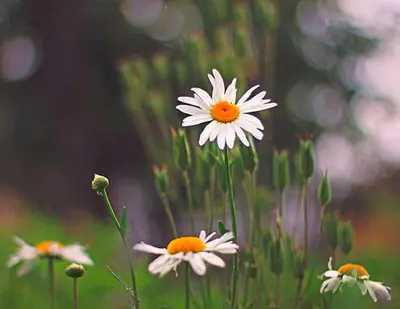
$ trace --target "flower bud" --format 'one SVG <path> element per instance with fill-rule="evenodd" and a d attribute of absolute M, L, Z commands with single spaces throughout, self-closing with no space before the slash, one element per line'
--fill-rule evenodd
<path fill-rule="evenodd" d="M 235 157 L 233 160 L 233 167 L 234 179 L 240 181 L 238 182 L 242 182 L 244 180 L 245 176 L 245 170 L 242 158 L 240 157 Z"/>
<path fill-rule="evenodd" d="M 172 135 L 173 141 L 173 151 L 175 163 L 178 168 L 182 171 L 184 171 L 188 170 L 191 164 L 191 157 L 190 148 L 185 131 L 183 129 L 179 129 L 177 133 L 171 128 Z"/>
<path fill-rule="evenodd" d="M 160 195 L 162 195 L 166 194 L 168 186 L 168 172 L 166 166 L 163 166 L 160 168 L 156 166 L 153 166 L 153 170 L 155 177 L 155 184 L 157 191 Z"/>
<path fill-rule="evenodd" d="M 72 264 L 66 268 L 65 272 L 68 277 L 75 278 L 79 278 L 84 276 L 85 272 L 84 266 L 73 263 L 74 264 Z"/>
<path fill-rule="evenodd" d="M 205 158 L 210 167 L 212 167 L 216 164 L 218 160 L 217 156 L 218 152 L 218 147 L 216 143 L 207 143 L 204 147 L 204 152 Z"/>
<path fill-rule="evenodd" d="M 248 147 L 241 145 L 239 149 L 240 149 L 240 153 L 242 158 L 245 170 L 246 170 L 250 173 L 252 173 L 257 170 L 259 161 L 258 158 L 257 152 L 252 139 L 250 138 L 249 137 L 250 142 L 250 146 Z"/>
<path fill-rule="evenodd" d="M 257 266 L 255 262 L 254 252 L 247 252 L 246 251 L 244 264 L 247 269 L 248 267 L 248 274 L 250 278 L 256 278 L 257 274 Z"/>
<path fill-rule="evenodd" d="M 331 199 L 331 187 L 329 179 L 327 175 L 327 173 L 326 171 L 322 178 L 318 187 L 318 190 L 317 195 L 318 201 L 321 206 L 324 206 L 330 203 Z"/>
<path fill-rule="evenodd" d="M 242 28 L 238 27 L 236 27 L 236 29 L 233 33 L 233 41 L 234 49 L 236 56 L 240 58 L 244 58 L 246 55 L 246 46 L 247 48 L 246 39 L 246 33 Z"/>
<path fill-rule="evenodd" d="M 279 152 L 275 151 L 273 155 L 273 177 L 274 187 L 277 189 L 283 190 L 284 188 L 290 184 L 290 168 L 288 152 L 287 151 L 283 151 Z"/>
<path fill-rule="evenodd" d="M 295 278 L 299 279 L 303 279 L 304 277 L 305 272 L 306 268 L 306 262 L 304 254 L 300 252 L 294 252 L 291 257 L 292 271 Z"/>
<path fill-rule="evenodd" d="M 331 215 L 325 215 L 323 219 L 323 222 L 325 234 L 328 242 L 328 244 L 333 251 L 337 248 L 338 240 L 338 220 Z"/>
<path fill-rule="evenodd" d="M 262 246 L 263 250 L 262 251 L 266 254 L 268 254 L 269 250 L 270 247 L 273 241 L 273 237 L 271 229 L 267 229 L 262 235 Z M 266 256 L 264 257 L 268 258 L 270 257 Z"/>
<path fill-rule="evenodd" d="M 109 181 L 106 177 L 96 174 L 94 174 L 94 178 L 92 181 L 92 189 L 97 192 L 102 192 L 102 191 L 107 189 L 109 185 Z"/>
<path fill-rule="evenodd" d="M 339 232 L 339 245 L 342 252 L 346 255 L 350 253 L 352 249 L 353 245 L 353 231 L 352 227 L 351 222 L 345 222 L 340 225 Z"/>
<path fill-rule="evenodd" d="M 299 154 L 300 166 L 300 175 L 303 181 L 305 181 L 312 177 L 314 170 L 315 165 L 314 146 L 312 140 L 306 140 L 304 141 L 300 141 L 300 149 Z"/>
<path fill-rule="evenodd" d="M 207 161 L 206 156 L 201 150 L 200 148 L 196 148 L 196 174 L 198 182 L 201 187 L 205 189 L 209 188 L 210 184 L 211 167 L 210 166 Z"/>
<path fill-rule="evenodd" d="M 271 270 L 275 275 L 279 275 L 282 273 L 283 269 L 283 254 L 282 249 L 281 238 L 277 237 L 271 244 L 270 249 L 270 266 Z"/>

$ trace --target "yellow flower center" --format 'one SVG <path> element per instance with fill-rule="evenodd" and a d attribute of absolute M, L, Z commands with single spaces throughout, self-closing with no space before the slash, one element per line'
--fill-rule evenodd
<path fill-rule="evenodd" d="M 339 273 L 342 274 L 350 276 L 355 272 L 357 277 L 366 276 L 370 277 L 369 276 L 369 274 L 367 271 L 363 266 L 356 264 L 344 264 L 346 265 L 342 265 L 338 270 Z"/>
<path fill-rule="evenodd" d="M 51 254 L 50 249 L 54 247 L 61 248 L 63 247 L 63 245 L 57 242 L 53 241 L 44 241 L 39 243 L 35 246 L 41 255 L 47 255 Z"/>
<path fill-rule="evenodd" d="M 211 116 L 216 120 L 219 122 L 226 123 L 232 122 L 238 118 L 240 113 L 240 109 L 234 104 L 230 103 L 226 101 L 218 101 L 211 109 Z"/>
<path fill-rule="evenodd" d="M 167 249 L 167 250 L 169 254 L 174 254 L 179 253 L 181 252 L 185 254 L 189 252 L 191 252 L 195 253 L 200 252 L 204 250 L 206 246 L 204 242 L 200 239 L 197 237 L 180 237 L 182 238 L 177 238 L 173 240 L 168 244 Z"/>

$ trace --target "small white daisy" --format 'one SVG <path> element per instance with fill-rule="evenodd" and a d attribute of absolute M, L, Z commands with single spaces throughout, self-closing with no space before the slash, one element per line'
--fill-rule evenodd
<path fill-rule="evenodd" d="M 249 113 L 265 110 L 277 106 L 277 103 L 270 103 L 271 100 L 264 98 L 266 91 L 261 92 L 250 99 L 249 98 L 252 93 L 259 85 L 253 87 L 246 91 L 242 97 L 236 103 L 236 77 L 226 89 L 221 74 L 215 69 L 212 70 L 213 75 L 207 74 L 213 88 L 211 97 L 205 90 L 198 88 L 194 88 L 190 89 L 194 92 L 194 97 L 178 97 L 178 101 L 188 104 L 175 106 L 178 110 L 190 116 L 183 119 L 182 127 L 192 126 L 207 122 L 211 122 L 204 129 L 201 134 L 199 140 L 199 146 L 204 145 L 207 140 L 213 141 L 216 139 L 220 149 L 224 149 L 226 144 L 229 148 L 233 148 L 236 135 L 244 145 L 249 146 L 249 142 L 244 131 L 249 133 L 259 140 L 263 138 L 263 133 L 261 132 L 264 128 L 260 120 Z"/>
<path fill-rule="evenodd" d="M 94 264 L 85 251 L 85 247 L 81 245 L 76 244 L 65 246 L 58 242 L 52 241 L 44 241 L 39 243 L 34 246 L 29 245 L 21 239 L 17 237 L 14 237 L 15 242 L 19 247 L 17 253 L 13 254 L 8 261 L 7 266 L 12 267 L 22 262 L 22 264 L 17 271 L 17 275 L 21 276 L 30 271 L 35 262 L 40 258 L 54 258 L 76 263 L 81 264 L 92 265 Z"/>
<path fill-rule="evenodd" d="M 189 262 L 195 273 L 202 276 L 206 274 L 206 262 L 213 265 L 221 268 L 225 267 L 225 262 L 212 252 L 224 254 L 235 254 L 238 249 L 238 245 L 233 243 L 233 233 L 229 232 L 213 240 L 210 239 L 216 234 L 214 232 L 207 236 L 206 233 L 203 229 L 200 233 L 199 237 L 183 237 L 177 238 L 171 241 L 166 248 L 159 248 L 143 243 L 136 244 L 133 249 L 144 252 L 156 254 L 160 256 L 150 263 L 148 268 L 149 272 L 162 277 L 172 270 L 176 270 L 177 266 L 183 262 Z"/>
<path fill-rule="evenodd" d="M 391 300 L 391 296 L 389 292 L 390 287 L 385 286 L 380 282 L 370 281 L 370 276 L 366 269 L 362 266 L 357 264 L 347 264 L 343 265 L 337 270 L 332 270 L 331 259 L 329 260 L 328 267 L 329 270 L 324 273 L 323 276 L 329 278 L 323 282 L 320 289 L 320 293 L 332 291 L 334 293 L 344 284 L 357 284 L 361 291 L 362 295 L 364 295 L 368 292 L 372 299 L 376 302 L 380 300 L 388 301 Z"/>

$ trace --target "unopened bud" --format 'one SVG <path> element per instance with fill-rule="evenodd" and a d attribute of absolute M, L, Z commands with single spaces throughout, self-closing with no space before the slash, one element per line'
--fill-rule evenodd
<path fill-rule="evenodd" d="M 166 166 L 163 166 L 160 168 L 156 166 L 153 166 L 153 170 L 155 177 L 155 184 L 157 191 L 160 195 L 162 195 L 166 194 L 168 186 L 168 172 Z"/>
<path fill-rule="evenodd" d="M 271 270 L 275 275 L 279 275 L 282 273 L 283 269 L 283 256 L 281 238 L 277 237 L 272 243 L 270 247 L 270 266 Z"/>
<path fill-rule="evenodd" d="M 269 251 L 269 249 L 272 244 L 273 240 L 273 237 L 271 229 L 267 229 L 262 235 L 262 246 L 263 250 L 262 250 L 266 255 Z M 266 256 L 264 256 L 268 259 L 270 257 Z"/>
<path fill-rule="evenodd" d="M 306 262 L 304 254 L 300 252 L 296 252 L 292 254 L 292 271 L 294 276 L 299 279 L 303 279 L 304 277 L 305 272 L 306 268 Z"/>
<path fill-rule="evenodd" d="M 290 184 L 290 168 L 288 152 L 286 151 L 277 152 L 275 151 L 273 155 L 273 177 L 274 187 L 277 189 L 283 190 L 284 188 Z"/>
<path fill-rule="evenodd" d="M 255 262 L 255 260 L 254 253 L 249 251 L 250 252 L 246 252 L 245 256 L 245 260 L 244 264 L 247 269 L 248 267 L 248 274 L 250 278 L 256 278 L 257 274 L 257 266 Z"/>
<path fill-rule="evenodd" d="M 307 180 L 312 177 L 313 173 L 314 173 L 315 163 L 314 146 L 312 140 L 306 140 L 304 141 L 300 141 L 299 159 L 300 161 L 300 174 L 303 181 Z"/>
<path fill-rule="evenodd" d="M 72 264 L 66 268 L 65 272 L 68 277 L 75 278 L 80 278 L 84 276 L 85 272 L 85 270 L 83 266 L 74 263 Z"/>
<path fill-rule="evenodd" d="M 94 178 L 92 181 L 92 189 L 97 192 L 102 192 L 102 191 L 107 189 L 109 185 L 109 181 L 106 177 L 96 174 L 94 174 Z"/>
<path fill-rule="evenodd" d="M 324 229 L 328 243 L 328 244 L 333 251 L 337 248 L 338 240 L 338 220 L 331 215 L 325 215 L 323 219 Z"/>
<path fill-rule="evenodd" d="M 329 179 L 327 175 L 327 173 L 326 171 L 322 178 L 318 187 L 318 191 L 317 195 L 318 201 L 321 206 L 324 206 L 330 203 L 331 199 L 331 187 Z"/>
<path fill-rule="evenodd" d="M 179 129 L 177 133 L 172 129 L 171 129 L 173 141 L 173 150 L 175 163 L 178 168 L 182 171 L 187 171 L 191 164 L 191 157 L 190 148 L 185 131 L 183 129 Z"/>
<path fill-rule="evenodd" d="M 207 143 L 204 147 L 204 155 L 206 160 L 210 167 L 212 167 L 216 164 L 218 160 L 217 156 L 218 152 L 218 147 L 216 143 Z"/>
<path fill-rule="evenodd" d="M 248 147 L 247 147 L 243 145 L 240 146 L 240 152 L 243 162 L 245 170 L 246 170 L 250 173 L 252 173 L 257 170 L 259 161 L 258 158 L 257 152 L 252 139 L 250 138 L 249 137 L 250 142 L 250 146 Z"/>
<path fill-rule="evenodd" d="M 240 157 L 235 157 L 233 160 L 233 165 L 234 179 L 239 181 L 241 182 L 244 180 L 245 176 L 245 170 L 242 158 Z"/>
<path fill-rule="evenodd" d="M 210 182 L 211 168 L 206 159 L 206 155 L 202 152 L 200 148 L 196 148 L 196 174 L 199 185 L 204 189 L 208 189 L 210 185 Z"/>
<path fill-rule="evenodd" d="M 340 225 L 339 232 L 339 245 L 342 252 L 346 255 L 350 253 L 352 249 L 353 245 L 353 231 L 352 227 L 351 222 L 345 222 Z"/>

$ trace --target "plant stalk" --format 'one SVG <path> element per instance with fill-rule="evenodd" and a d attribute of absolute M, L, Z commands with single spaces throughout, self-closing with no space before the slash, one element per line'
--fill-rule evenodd
<path fill-rule="evenodd" d="M 185 268 L 185 309 L 190 309 L 190 272 L 189 263 L 186 263 Z"/>
<path fill-rule="evenodd" d="M 193 197 L 190 180 L 188 172 L 186 170 L 184 171 L 183 172 L 183 176 L 185 184 L 186 193 L 188 201 L 188 205 L 189 211 L 190 221 L 192 232 L 193 234 L 195 231 L 195 227 L 193 211 Z"/>
<path fill-rule="evenodd" d="M 54 258 L 50 257 L 48 257 L 48 269 L 49 275 L 50 301 L 50 308 L 53 309 L 55 308 L 55 283 L 54 264 Z"/>
<path fill-rule="evenodd" d="M 73 295 L 74 305 L 74 309 L 78 309 L 78 293 L 77 284 L 78 280 L 77 278 L 73 278 Z"/>

